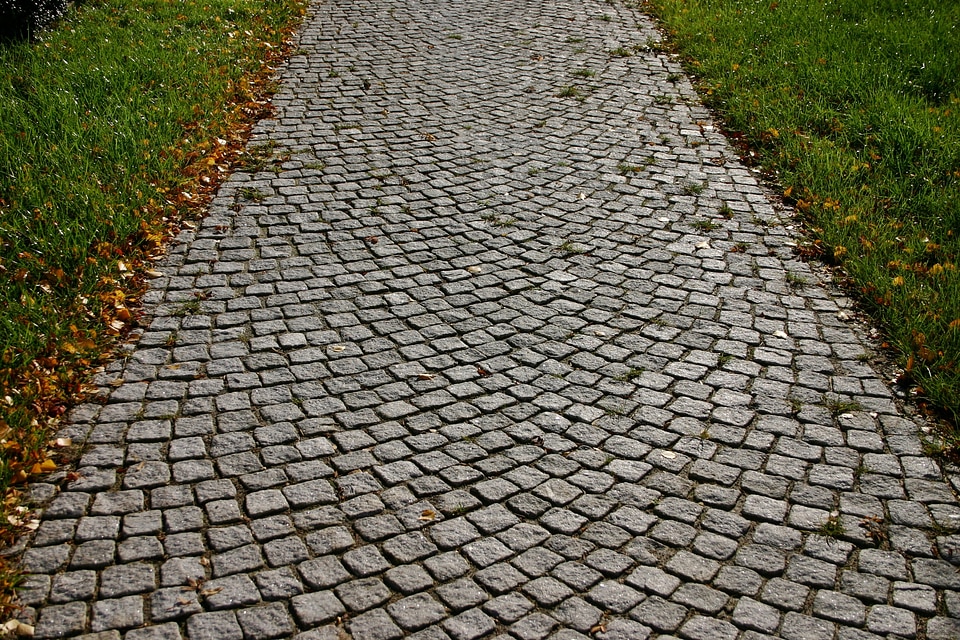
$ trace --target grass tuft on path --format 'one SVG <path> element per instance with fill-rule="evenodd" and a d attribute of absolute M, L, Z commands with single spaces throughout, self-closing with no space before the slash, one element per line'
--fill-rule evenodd
<path fill-rule="evenodd" d="M 956 423 L 960 410 L 960 191 L 960 5 L 952 0 L 650 0 L 643 6 L 661 20 L 708 105 L 720 113 L 733 137 L 757 153 L 763 166 L 775 173 L 787 200 L 795 205 L 816 240 L 803 251 L 842 265 L 852 289 L 880 322 L 905 372 L 903 379 Z"/>
<path fill-rule="evenodd" d="M 287 48 L 285 43 L 306 7 L 303 0 L 95 0 L 83 3 L 33 42 L 10 42 L 0 45 L 0 491 L 5 505 L 0 523 L 0 544 L 8 543 L 29 516 L 17 510 L 17 484 L 55 468 L 64 455 L 48 438 L 69 404 L 84 392 L 83 377 L 136 322 L 136 301 L 149 260 L 163 253 L 163 243 L 188 217 L 197 213 L 237 157 L 252 122 L 268 113 L 272 68 Z M 14 578 L 8 570 L 0 570 L 0 608 Z"/>

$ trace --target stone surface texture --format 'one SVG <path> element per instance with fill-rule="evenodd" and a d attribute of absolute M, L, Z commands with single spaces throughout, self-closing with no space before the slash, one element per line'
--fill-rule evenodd
<path fill-rule="evenodd" d="M 126 357 L 97 378 L 107 400 L 77 408 L 63 434 L 86 444 L 74 479 L 33 488 L 48 506 L 22 564 L 31 574 L 20 597 L 36 619 L 36 637 L 304 639 L 481 638 L 956 638 L 960 605 L 957 541 L 960 512 L 949 478 L 923 456 L 919 430 L 863 356 L 869 349 L 846 301 L 822 282 L 828 276 L 796 258 L 792 223 L 717 130 L 648 18 L 618 1 L 329 0 L 312 5 L 290 62 L 280 70 L 275 115 L 256 126 L 244 166 L 227 179 L 198 228 L 183 231 L 146 296 L 149 324 Z"/>

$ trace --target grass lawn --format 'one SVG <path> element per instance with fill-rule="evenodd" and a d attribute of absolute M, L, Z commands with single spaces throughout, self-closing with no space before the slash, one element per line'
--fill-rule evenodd
<path fill-rule="evenodd" d="M 721 115 L 728 130 L 739 135 L 774 175 L 816 239 L 805 251 L 841 265 L 853 290 L 882 326 L 888 342 L 904 370 L 904 382 L 915 386 L 919 395 L 956 423 L 960 408 L 960 93 L 960 4 L 954 0 L 650 0 L 643 6 L 661 20 L 707 103 Z"/>
<path fill-rule="evenodd" d="M 162 253 L 162 243 L 188 215 L 197 211 L 239 155 L 250 123 L 269 112 L 270 65 L 278 62 L 306 4 L 301 0 L 95 0 L 83 3 L 33 42 L 0 42 L 0 492 L 6 504 L 0 522 L 0 542 L 9 542 L 15 531 L 6 515 L 16 520 L 17 485 L 33 475 L 55 468 L 59 459 L 49 434 L 70 401 L 82 392 L 82 377 L 136 321 L 135 305 L 150 258 Z M 0 570 L 0 605 L 14 576 Z"/>

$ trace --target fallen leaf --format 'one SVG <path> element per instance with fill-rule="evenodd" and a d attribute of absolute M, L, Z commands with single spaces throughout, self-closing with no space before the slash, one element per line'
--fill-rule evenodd
<path fill-rule="evenodd" d="M 214 595 L 220 593 L 223 589 L 223 587 L 215 587 L 211 588 L 202 589 L 199 593 L 200 595 L 206 597 Z"/>
<path fill-rule="evenodd" d="M 482 271 L 482 267 L 478 266 L 471 266 L 466 268 L 466 270 L 471 273 L 481 273 Z"/>
<path fill-rule="evenodd" d="M 428 509 L 424 510 L 418 518 L 419 521 L 433 521 L 436 517 L 436 512 L 432 510 Z"/>
<path fill-rule="evenodd" d="M 333 352 L 337 353 L 345 351 L 346 347 L 341 345 L 334 345 L 329 349 Z"/>
<path fill-rule="evenodd" d="M 667 459 L 674 459 L 678 456 L 675 452 L 669 451 L 662 451 L 661 453 L 662 457 L 666 458 Z"/>
<path fill-rule="evenodd" d="M 417 375 L 418 379 L 423 380 L 431 380 L 435 378 L 435 374 L 433 374 L 422 373 Z"/>

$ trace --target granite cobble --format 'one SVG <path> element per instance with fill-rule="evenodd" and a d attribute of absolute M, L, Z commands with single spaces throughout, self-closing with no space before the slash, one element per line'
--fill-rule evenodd
<path fill-rule="evenodd" d="M 619 1 L 493 3 L 313 2 L 278 81 L 273 114 L 254 127 L 245 162 L 222 184 L 202 221 L 183 232 L 156 269 L 137 346 L 93 378 L 106 402 L 75 407 L 60 435 L 85 443 L 75 474 L 30 487 L 44 515 L 20 562 L 29 575 L 19 597 L 38 638 L 303 640 L 366 639 L 581 638 L 955 638 L 960 609 L 958 480 L 922 455 L 921 426 L 867 363 L 869 334 L 821 267 L 798 260 L 790 212 L 737 160 L 648 17 Z"/>

